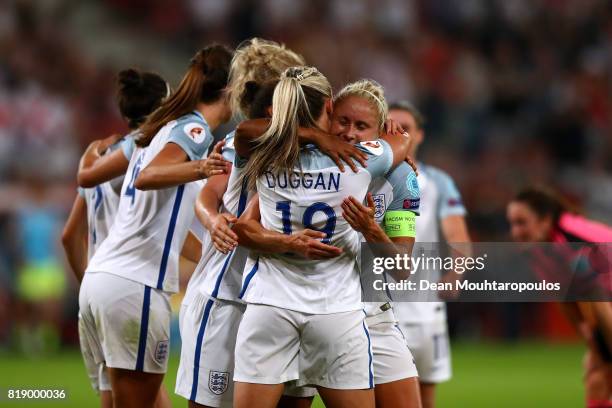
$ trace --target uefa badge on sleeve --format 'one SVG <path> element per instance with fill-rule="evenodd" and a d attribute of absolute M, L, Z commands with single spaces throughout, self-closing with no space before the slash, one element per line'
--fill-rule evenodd
<path fill-rule="evenodd" d="M 189 123 L 185 125 L 183 129 L 186 135 L 190 137 L 194 142 L 199 144 L 203 142 L 206 137 L 206 133 L 201 125 L 197 123 Z"/>
<path fill-rule="evenodd" d="M 210 391 L 216 395 L 220 395 L 224 393 L 227 389 L 229 381 L 229 372 L 209 371 L 209 387 Z"/>
<path fill-rule="evenodd" d="M 420 192 L 419 185 L 417 178 L 417 175 L 413 172 L 411 172 L 408 176 L 406 180 L 406 185 L 408 189 L 408 190 L 412 195 L 416 197 L 420 196 Z"/>
<path fill-rule="evenodd" d="M 384 149 L 380 142 L 376 141 L 363 141 L 365 142 L 360 142 L 360 145 L 370 152 L 370 153 L 374 155 L 379 156 L 383 153 Z"/>

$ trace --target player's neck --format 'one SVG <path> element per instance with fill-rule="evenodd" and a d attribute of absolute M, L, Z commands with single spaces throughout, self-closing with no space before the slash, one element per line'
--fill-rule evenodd
<path fill-rule="evenodd" d="M 417 157 L 418 148 L 417 146 L 413 146 L 413 147 L 409 149 L 409 151 L 408 156 L 413 160 L 418 160 Z"/>
<path fill-rule="evenodd" d="M 321 130 L 326 131 L 324 132 L 329 132 L 330 124 L 329 116 L 326 114 L 322 114 L 318 119 L 316 122 L 316 126 Z"/>
<path fill-rule="evenodd" d="M 221 124 L 222 118 L 222 112 L 224 108 L 223 104 L 219 103 L 208 104 L 200 103 L 196 106 L 196 110 L 201 113 L 209 127 L 212 132 Z"/>

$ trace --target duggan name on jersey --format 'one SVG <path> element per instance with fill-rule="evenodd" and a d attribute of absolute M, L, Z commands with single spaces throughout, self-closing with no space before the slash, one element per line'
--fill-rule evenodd
<path fill-rule="evenodd" d="M 289 172 L 291 173 L 283 172 L 278 174 L 274 174 L 270 172 L 266 172 L 264 175 L 267 187 L 271 189 L 277 188 L 282 189 L 296 189 L 302 187 L 306 189 L 333 191 L 339 192 L 341 173 L 331 172 L 321 172 L 315 175 L 309 172 Z"/>

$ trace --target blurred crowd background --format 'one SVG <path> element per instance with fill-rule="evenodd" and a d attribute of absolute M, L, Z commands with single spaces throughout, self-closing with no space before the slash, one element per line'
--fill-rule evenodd
<path fill-rule="evenodd" d="M 474 241 L 508 241 L 504 206 L 518 189 L 531 183 L 554 187 L 589 217 L 612 224 L 612 2 L 605 0 L 201 0 L 170 1 L 156 0 L 5 0 L 0 5 L 0 348 L 16 346 L 30 353 L 76 343 L 77 288 L 64 260 L 59 238 L 63 224 L 76 193 L 75 173 L 80 154 L 91 140 L 126 131 L 115 104 L 115 76 L 118 70 L 132 66 L 158 72 L 176 86 L 194 51 L 213 41 L 235 46 L 253 35 L 286 43 L 325 73 L 337 89 L 347 82 L 364 77 L 376 79 L 384 86 L 389 102 L 408 98 L 426 115 L 426 140 L 419 159 L 442 168 L 454 177 L 469 213 L 468 222 Z M 535 305 L 451 305 L 451 327 L 457 336 L 508 338 L 567 335 L 568 329 L 546 318 L 549 306 L 538 306 L 536 315 L 528 313 Z M 29 282 L 24 271 L 35 268 L 40 279 Z"/>

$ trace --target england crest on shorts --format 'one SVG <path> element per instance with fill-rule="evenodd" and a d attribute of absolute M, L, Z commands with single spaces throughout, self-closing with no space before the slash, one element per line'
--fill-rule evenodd
<path fill-rule="evenodd" d="M 163 364 L 167 358 L 168 354 L 168 347 L 169 343 L 168 340 L 164 340 L 166 341 L 159 341 L 157 345 L 155 351 L 155 359 L 158 363 Z"/>
<path fill-rule="evenodd" d="M 377 219 L 381 218 L 384 214 L 386 209 L 385 202 L 385 195 L 383 194 L 375 194 L 377 195 L 373 195 L 374 209 L 375 210 L 374 217 Z"/>
<path fill-rule="evenodd" d="M 209 388 L 211 392 L 217 395 L 223 394 L 227 390 L 229 379 L 229 372 L 209 371 Z"/>

